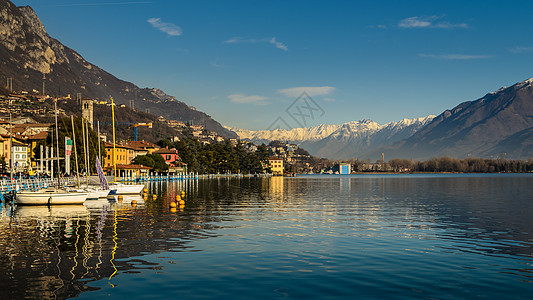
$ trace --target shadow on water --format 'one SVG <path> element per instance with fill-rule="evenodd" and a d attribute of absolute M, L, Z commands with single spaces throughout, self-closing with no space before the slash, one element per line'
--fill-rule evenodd
<path fill-rule="evenodd" d="M 351 263 L 364 261 L 368 270 L 381 270 L 387 261 L 389 268 L 409 269 L 413 267 L 393 256 L 399 254 L 419 260 L 412 272 L 424 273 L 423 269 L 436 268 L 435 259 L 468 256 L 469 260 L 443 262 L 436 265 L 452 274 L 459 269 L 478 269 L 489 262 L 494 263 L 487 271 L 514 276 L 510 279 L 527 282 L 532 278 L 533 226 L 532 213 L 533 176 L 506 175 L 496 176 L 454 175 L 450 176 L 310 176 L 287 178 L 222 178 L 170 183 L 152 182 L 147 184 L 149 194 L 146 199 L 126 197 L 120 204 L 116 199 L 89 200 L 82 206 L 17 207 L 12 210 L 5 206 L 0 212 L 0 291 L 3 298 L 73 298 L 85 292 L 114 288 L 121 278 L 146 272 L 163 275 L 174 263 L 171 258 L 160 260 L 153 257 L 174 257 L 183 253 L 223 251 L 198 246 L 200 241 L 225 241 L 239 253 L 243 268 L 227 272 L 225 276 L 241 276 L 244 269 L 250 273 L 251 264 L 268 265 L 273 275 L 267 282 L 286 279 L 275 270 L 287 268 L 298 274 L 297 264 L 308 259 L 329 270 L 325 276 L 341 272 L 345 285 L 337 279 L 326 288 L 337 288 L 340 294 L 349 294 L 354 289 L 366 289 L 360 282 L 369 275 L 359 266 L 361 274 L 354 273 Z M 277 286 L 275 295 L 304 296 L 299 288 L 303 283 L 296 282 L 292 287 Z M 185 190 L 186 206 L 170 209 L 170 203 Z M 281 248 L 260 259 L 254 254 L 267 252 L 276 243 L 280 243 Z M 376 284 L 391 281 L 389 271 L 381 271 L 383 278 L 375 277 Z M 227 296 L 235 291 L 218 287 L 212 296 Z M 251 278 L 265 275 L 260 272 L 248 274 Z M 281 257 L 283 248 L 291 258 Z M 401 283 L 410 286 L 418 287 L 417 283 Z M 463 296 L 472 294 L 456 293 L 451 296 Z M 138 200 L 138 205 L 132 205 L 130 200 Z M 345 265 L 333 262 L 347 260 Z M 210 266 L 198 266 L 201 271 Z M 420 279 L 420 286 L 428 283 Z M 301 249 L 310 249 L 304 255 Z M 319 285 L 314 292 L 320 294 Z M 431 297 L 433 291 L 425 291 Z M 322 272 L 317 268 L 310 271 Z"/>

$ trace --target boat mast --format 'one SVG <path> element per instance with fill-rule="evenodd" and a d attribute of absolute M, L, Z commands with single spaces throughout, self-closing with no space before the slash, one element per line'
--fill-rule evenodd
<path fill-rule="evenodd" d="M 54 100 L 55 108 L 55 117 L 56 135 L 56 152 L 57 156 L 56 160 L 57 162 L 58 180 L 58 188 L 60 184 L 60 173 L 59 154 L 59 135 L 58 126 L 57 113 L 58 115 L 57 106 L 57 100 L 58 99 Z"/>
<path fill-rule="evenodd" d="M 89 177 L 91 175 L 90 168 L 91 164 L 90 163 L 90 157 L 89 140 L 89 122 L 87 119 L 86 126 L 86 138 L 87 160 L 87 173 Z"/>
<path fill-rule="evenodd" d="M 9 122 L 10 128 L 10 155 L 9 159 L 10 163 L 10 178 L 13 178 L 13 168 L 14 164 L 13 159 L 13 147 L 12 130 L 12 115 L 10 111 L 10 124 Z"/>
<path fill-rule="evenodd" d="M 100 134 L 99 121 L 97 121 L 97 127 L 98 143 L 98 158 L 101 163 L 101 147 Z"/>
<path fill-rule="evenodd" d="M 114 112 L 114 102 L 112 96 L 111 98 L 112 106 L 111 104 L 112 110 L 112 120 L 113 138 L 113 157 L 114 175 L 114 182 L 116 182 L 116 158 L 115 135 L 115 131 Z"/>
<path fill-rule="evenodd" d="M 71 119 L 73 134 L 73 139 L 75 158 L 76 166 L 77 182 L 78 188 L 80 185 L 79 172 L 78 161 L 76 145 L 76 139 L 74 123 L 73 117 L 71 114 Z"/>

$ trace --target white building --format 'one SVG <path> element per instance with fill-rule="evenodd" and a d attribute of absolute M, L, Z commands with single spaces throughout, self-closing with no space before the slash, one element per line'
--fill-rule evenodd
<path fill-rule="evenodd" d="M 12 149 L 13 151 L 12 156 L 14 164 L 13 169 L 16 172 L 22 171 L 26 171 L 28 168 L 28 146 L 24 144 L 14 141 L 13 140 L 13 145 Z"/>

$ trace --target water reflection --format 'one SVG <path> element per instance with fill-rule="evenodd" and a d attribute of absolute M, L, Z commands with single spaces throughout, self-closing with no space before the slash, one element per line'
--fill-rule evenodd
<path fill-rule="evenodd" d="M 447 176 L 327 176 L 217 179 L 167 183 L 153 182 L 148 184 L 149 194 L 145 201 L 139 196 L 88 201 L 82 206 L 24 207 L 4 207 L 0 212 L 0 268 L 5 271 L 0 276 L 0 290 L 5 298 L 69 298 L 90 291 L 118 292 L 123 284 L 133 291 L 143 286 L 132 276 L 144 274 L 169 274 L 151 287 L 154 295 L 165 296 L 163 286 L 176 282 L 173 273 L 178 272 L 191 296 L 202 288 L 219 297 L 231 296 L 232 288 L 217 285 L 208 280 L 212 276 L 232 282 L 242 282 L 243 297 L 261 296 L 257 278 L 275 285 L 268 291 L 289 296 L 308 295 L 303 292 L 305 286 L 311 295 L 328 296 L 320 291 L 334 289 L 343 294 L 351 294 L 354 290 L 377 289 L 391 283 L 423 291 L 427 297 L 439 295 L 431 286 L 439 286 L 441 280 L 451 280 L 452 285 L 480 273 L 486 277 L 481 294 L 492 292 L 490 282 L 499 281 L 500 292 L 515 289 L 533 291 L 533 285 L 521 285 L 515 282 L 528 282 L 532 276 L 533 231 L 532 176 L 484 176 L 457 175 Z M 186 206 L 172 209 L 170 203 L 184 190 Z M 309 288 L 305 274 L 318 274 L 322 283 Z M 438 271 L 433 282 L 427 282 L 428 270 Z M 193 287 L 193 278 L 206 278 L 201 286 Z M 403 270 L 405 280 L 390 270 Z M 457 293 L 453 296 L 471 296 L 475 294 Z M 179 270 L 175 268 L 176 261 L 185 258 L 181 260 Z M 289 280 L 293 286 L 283 285 Z"/>

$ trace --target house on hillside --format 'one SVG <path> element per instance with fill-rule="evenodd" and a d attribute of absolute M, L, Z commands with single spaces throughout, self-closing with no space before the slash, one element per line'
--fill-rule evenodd
<path fill-rule="evenodd" d="M 270 167 L 271 170 L 273 175 L 278 176 L 282 176 L 284 173 L 283 159 L 275 157 L 269 157 L 268 159 Z"/>
<path fill-rule="evenodd" d="M 170 166 L 176 166 L 180 160 L 177 149 L 172 149 L 162 148 L 154 152 L 154 154 L 158 154 L 162 156 L 165 160 L 166 164 Z"/>

